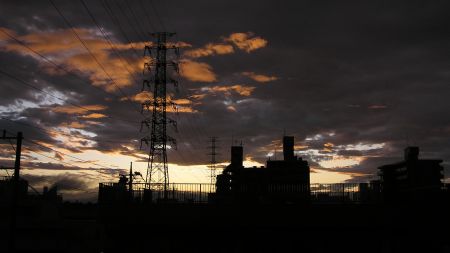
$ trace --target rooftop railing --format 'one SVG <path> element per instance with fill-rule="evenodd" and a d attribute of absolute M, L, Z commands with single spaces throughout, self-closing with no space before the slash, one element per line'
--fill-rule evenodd
<path fill-rule="evenodd" d="M 271 184 L 261 187 L 256 187 L 253 185 L 239 185 L 239 187 L 227 189 L 217 193 L 215 184 L 201 183 L 169 183 L 166 189 L 166 196 L 165 200 L 174 201 L 178 203 L 210 203 L 214 201 L 232 198 L 256 198 L 263 201 L 283 200 L 288 202 L 293 199 L 300 199 L 310 201 L 313 203 L 357 203 L 364 202 L 369 200 L 374 201 L 379 197 L 380 191 L 379 185 L 366 183 L 311 184 L 310 185 L 292 184 Z M 130 184 L 108 183 L 101 183 L 99 191 L 99 202 L 107 202 L 120 200 L 129 201 L 130 199 L 135 202 L 156 202 L 164 199 L 164 184 L 132 183 L 130 192 Z"/>

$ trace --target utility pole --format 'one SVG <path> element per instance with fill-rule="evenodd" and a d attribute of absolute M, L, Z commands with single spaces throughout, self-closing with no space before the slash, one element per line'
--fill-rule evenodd
<path fill-rule="evenodd" d="M 17 205 L 19 194 L 19 187 L 20 171 L 21 151 L 23 135 L 22 132 L 18 132 L 16 137 L 10 137 L 6 136 L 6 130 L 4 130 L 2 135 L 0 139 L 11 141 L 9 140 L 16 140 L 15 155 L 14 173 L 12 181 L 13 185 L 11 201 L 10 226 L 10 234 L 8 246 L 10 252 L 15 252 L 15 234 L 16 222 L 17 218 L 16 215 Z"/>
<path fill-rule="evenodd" d="M 145 119 L 141 125 L 141 130 L 144 125 L 150 129 L 150 135 L 141 139 L 141 148 L 144 141 L 150 148 L 149 153 L 146 182 L 150 190 L 152 188 L 159 191 L 163 191 L 163 198 L 167 200 L 168 196 L 169 174 L 168 169 L 167 148 L 176 149 L 176 140 L 167 134 L 167 124 L 171 124 L 176 128 L 177 124 L 176 121 L 167 117 L 167 106 L 172 106 L 173 111 L 177 111 L 177 106 L 167 94 L 167 82 L 172 83 L 176 88 L 178 83 L 171 78 L 167 78 L 167 66 L 172 66 L 177 73 L 179 72 L 177 61 L 167 60 L 167 50 L 174 50 L 178 59 L 179 55 L 179 48 L 173 43 L 167 43 L 167 38 L 175 35 L 175 33 L 159 32 L 150 34 L 156 39 L 155 42 L 145 46 L 144 57 L 146 61 L 144 64 L 144 78 L 142 91 L 146 90 L 152 94 L 153 98 L 142 103 L 142 112 L 146 109 L 152 112 L 151 117 Z M 154 57 L 151 52 L 155 53 Z"/>
<path fill-rule="evenodd" d="M 128 185 L 129 183 L 128 187 L 130 198 L 130 203 L 132 203 L 133 199 L 133 173 L 132 164 L 134 163 L 130 162 L 129 176 Z"/>
<path fill-rule="evenodd" d="M 211 146 L 209 146 L 210 150 L 210 154 L 209 152 L 208 155 L 211 156 L 210 165 L 208 166 L 210 169 L 210 182 L 211 184 L 215 184 L 216 180 L 216 171 L 217 167 L 216 166 L 217 163 L 216 156 L 219 154 L 216 152 L 218 147 L 216 145 L 218 141 L 218 138 L 214 136 L 209 138 L 211 139 L 210 140 Z"/>

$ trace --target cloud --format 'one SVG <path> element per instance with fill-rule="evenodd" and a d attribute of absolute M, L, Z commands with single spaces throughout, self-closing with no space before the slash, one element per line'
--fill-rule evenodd
<path fill-rule="evenodd" d="M 235 106 L 230 105 L 226 107 L 227 109 L 228 110 L 232 112 L 237 112 L 237 110 Z"/>
<path fill-rule="evenodd" d="M 0 27 L 0 45 L 2 42 L 3 44 L 5 40 L 9 40 L 10 38 L 11 37 L 7 35 L 9 34 L 10 35 L 12 36 L 14 36 L 17 34 L 12 30 L 4 27 Z"/>
<path fill-rule="evenodd" d="M 217 44 L 209 43 L 204 46 L 204 47 L 196 49 L 185 51 L 184 55 L 187 57 L 193 58 L 197 58 L 214 55 L 219 55 L 230 54 L 234 52 L 234 49 L 232 45 L 224 44 L 223 43 Z"/>
<path fill-rule="evenodd" d="M 212 67 L 209 64 L 185 59 L 180 62 L 180 72 L 183 77 L 191 81 L 206 82 L 213 82 L 217 81 L 217 79 L 216 75 L 213 71 Z"/>
<path fill-rule="evenodd" d="M 191 113 L 198 112 L 198 111 L 192 108 L 193 102 L 190 100 L 186 98 L 178 98 L 176 99 L 169 95 L 167 97 L 167 102 L 169 103 L 173 102 L 176 106 L 175 107 L 167 105 L 167 112 L 182 113 Z M 153 98 L 152 92 L 144 91 L 137 94 L 132 97 L 132 100 L 138 102 L 142 104 L 146 104 L 146 102 L 151 101 Z M 150 110 L 152 109 L 152 106 L 148 106 L 150 107 L 145 107 L 145 109 Z M 199 104 L 199 102 L 194 103 Z"/>
<path fill-rule="evenodd" d="M 54 157 L 57 159 L 61 161 L 65 159 L 64 158 L 62 154 L 58 152 L 55 152 Z"/>
<path fill-rule="evenodd" d="M 170 100 L 178 105 L 191 105 L 193 102 L 191 100 L 183 98 L 184 99 L 170 99 Z"/>
<path fill-rule="evenodd" d="M 98 111 L 105 110 L 107 107 L 103 105 L 85 105 L 81 107 L 71 106 L 60 106 L 50 109 L 54 112 L 70 114 L 85 114 L 86 112 L 93 111 Z"/>
<path fill-rule="evenodd" d="M 84 124 L 74 121 L 75 122 L 65 123 L 61 124 L 61 127 L 76 128 L 84 128 L 88 126 L 85 124 Z"/>
<path fill-rule="evenodd" d="M 184 56 L 191 58 L 197 58 L 216 55 L 222 55 L 231 54 L 235 52 L 233 45 L 240 49 L 245 51 L 248 53 L 255 50 L 266 46 L 268 41 L 259 37 L 254 37 L 253 33 L 249 32 L 246 33 L 233 33 L 226 37 L 222 38 L 223 42 L 219 43 L 209 43 L 204 46 L 200 48 L 185 51 Z"/>
<path fill-rule="evenodd" d="M 175 98 L 171 96 L 168 96 L 167 100 L 169 104 L 171 104 L 174 106 L 168 106 L 167 108 L 167 112 L 178 113 L 196 113 L 199 111 L 193 108 L 194 104 L 196 105 L 200 104 L 199 102 L 193 103 L 193 101 L 189 99 L 183 98 Z"/>
<path fill-rule="evenodd" d="M 195 100 L 200 100 L 204 98 L 206 98 L 204 97 L 208 94 L 192 94 L 194 95 L 190 95 L 189 98 L 191 98 Z"/>
<path fill-rule="evenodd" d="M 143 103 L 148 100 L 152 99 L 153 95 L 151 92 L 147 91 L 143 91 L 141 92 L 140 92 L 131 97 L 131 100 L 136 102 Z M 128 100 L 128 97 L 125 97 L 121 98 L 121 102 L 122 101 Z"/>
<path fill-rule="evenodd" d="M 180 134 L 171 133 L 178 141 L 178 151 L 168 150 L 170 164 L 205 164 L 203 136 L 219 136 L 222 140 L 221 161 L 228 161 L 231 137 L 242 139 L 245 145 L 245 153 L 264 163 L 268 151 L 264 152 L 257 150 L 280 136 L 284 129 L 305 147 L 296 153 L 312 164 L 335 156 L 367 159 L 359 163 L 362 167 L 372 156 L 383 157 L 397 156 L 394 161 L 401 161 L 402 149 L 408 143 L 420 146 L 425 158 L 443 158 L 448 173 L 450 154 L 448 140 L 450 125 L 448 114 L 450 92 L 448 62 L 443 52 L 447 52 L 450 38 L 446 25 L 450 20 L 448 13 L 450 2 L 446 1 L 411 4 L 408 9 L 392 5 L 379 11 L 358 1 L 337 13 L 338 3 L 329 3 L 290 1 L 277 10 L 277 20 L 290 26 L 281 27 L 274 22 L 267 22 L 273 15 L 273 3 L 262 1 L 240 1 L 237 9 L 235 4 L 217 2 L 219 7 L 205 12 L 201 2 L 178 1 L 177 15 L 172 17 L 173 29 L 187 31 L 177 35 L 193 45 L 206 49 L 208 44 L 232 45 L 234 53 L 220 55 L 213 50 L 214 57 L 195 58 L 184 55 L 188 60 L 207 64 L 212 72 L 206 85 L 202 81 L 180 80 L 180 86 L 198 113 L 186 113 L 177 118 Z M 86 125 L 86 139 L 96 143 L 88 149 L 105 153 L 117 150 L 132 155 L 137 153 L 136 148 L 125 149 L 121 146 L 133 147 L 137 145 L 139 126 L 130 122 L 139 121 L 140 114 L 131 110 L 130 104 L 115 100 L 67 75 L 58 71 L 20 47 L 6 51 L 5 46 L 15 44 L 11 41 L 2 41 L 0 47 L 0 68 L 41 87 L 51 87 L 61 92 L 78 104 L 92 105 L 107 102 L 108 108 L 104 113 L 112 117 L 101 120 L 109 125 L 92 125 L 85 120 L 79 122 Z M 73 114 L 48 112 L 48 107 L 17 109 L 9 106 L 19 101 L 30 101 L 39 107 L 44 98 L 36 98 L 36 91 L 26 88 L 0 74 L 2 115 L 46 129 L 58 130 L 62 123 L 76 121 Z M 0 2 L 0 10 L 7 10 L 2 17 L 3 24 L 21 35 L 67 31 L 64 24 L 53 9 L 33 2 L 25 5 L 9 0 Z M 47 55 L 89 82 L 97 81 L 101 87 L 114 89 L 102 72 L 72 34 L 64 32 L 64 36 L 38 40 L 53 45 L 54 49 L 32 42 Z M 108 73 L 123 72 L 120 77 L 130 77 L 90 20 L 75 10 L 66 13 L 69 20 L 86 31 L 83 37 L 105 63 Z M 244 71 L 278 77 L 277 85 L 260 85 L 248 96 L 242 96 L 233 90 L 215 92 L 200 89 L 204 86 L 230 86 L 244 83 L 247 78 L 236 74 Z M 98 19 L 127 60 L 138 69 L 133 73 L 141 73 L 142 68 L 139 57 L 133 58 L 131 46 L 116 25 L 100 10 Z M 2 127 L 14 132 L 23 131 L 25 135 L 59 147 L 71 146 L 85 150 L 83 146 L 32 128 L 2 121 Z M 361 143 L 387 143 L 377 151 L 349 150 L 351 144 Z M 268 43 L 260 50 L 250 51 L 254 47 L 242 42 L 259 36 Z M 347 167 L 325 169 L 334 173 L 361 174 L 363 170 Z M 138 82 L 122 87 L 127 94 L 135 94 L 142 82 L 137 75 Z M 123 26 L 132 43 L 140 41 L 132 26 Z M 230 40 L 231 31 L 254 31 L 255 35 L 233 36 L 240 47 Z M 380 160 L 368 166 L 367 173 L 376 173 L 376 167 L 386 162 Z M 85 136 L 73 128 L 63 130 L 76 136 Z M 323 140 L 304 140 L 317 134 L 325 136 Z M 77 7 L 71 3 L 62 1 L 63 9 Z M 370 109 L 370 105 L 388 105 L 386 109 Z M 85 57 L 72 63 L 68 60 L 77 55 Z M 327 149 L 334 152 L 324 152 L 327 142 L 335 144 Z M 36 10 L 34 15 L 22 15 L 31 9 Z M 257 3 L 258 11 L 248 12 Z M 56 45 L 70 42 L 57 50 Z M 103 8 L 93 2 L 91 8 Z M 330 181 L 338 181 L 342 177 L 333 177 Z M 78 66 L 84 64 L 86 69 L 78 70 Z M 102 156 L 99 162 L 111 160 Z M 117 62 L 117 67 L 106 65 Z M 38 14 L 41 21 L 33 19 Z M 334 132 L 334 136 L 325 135 Z"/>
<path fill-rule="evenodd" d="M 274 76 L 269 76 L 261 74 L 257 74 L 253 72 L 242 72 L 241 74 L 244 76 L 246 76 L 258 82 L 262 82 L 263 83 L 278 80 L 278 77 Z"/>
<path fill-rule="evenodd" d="M 254 90 L 256 88 L 254 87 L 242 85 L 233 85 L 231 86 L 220 86 L 204 87 L 200 90 L 204 91 L 208 91 L 212 93 L 223 93 L 229 96 L 230 96 L 232 91 L 242 96 L 250 96 Z"/>
<path fill-rule="evenodd" d="M 108 117 L 106 115 L 99 113 L 92 113 L 90 114 L 81 116 L 81 118 L 90 119 L 96 119 Z"/>
<path fill-rule="evenodd" d="M 388 106 L 384 105 L 374 104 L 376 105 L 371 105 L 367 108 L 375 110 L 379 109 L 377 110 L 382 109 L 386 109 L 387 107 Z"/>
<path fill-rule="evenodd" d="M 112 42 L 112 45 L 94 30 L 82 28 L 74 28 L 74 29 L 87 46 L 92 54 L 87 51 L 69 29 L 61 29 L 45 31 L 41 31 L 20 36 L 16 36 L 19 40 L 34 50 L 57 63 L 64 66 L 71 71 L 80 72 L 84 75 L 88 76 L 93 85 L 102 87 L 108 91 L 114 91 L 120 87 L 125 87 L 133 84 L 133 75 L 143 70 L 144 58 L 138 60 L 132 59 L 129 52 L 132 47 L 137 48 L 144 48 L 145 42 L 122 43 Z M 40 67 L 50 74 L 55 75 L 61 75 L 61 71 L 31 52 L 15 41 L 11 40 L 4 44 L 1 50 L 13 52 L 33 57 L 41 63 Z M 112 53 L 112 47 L 117 50 L 117 53 L 120 57 Z M 0 28 L 7 32 L 9 31 L 4 28 Z"/>
<path fill-rule="evenodd" d="M 176 113 L 198 113 L 198 110 L 195 109 L 191 107 L 187 106 L 176 106 L 176 108 L 170 107 L 167 108 L 167 112 Z"/>
<path fill-rule="evenodd" d="M 260 37 L 252 37 L 255 35 L 251 32 L 246 32 L 248 33 L 234 33 L 232 34 L 228 37 L 223 40 L 230 42 L 231 42 L 235 45 L 240 49 L 245 51 L 248 53 L 255 50 L 265 47 L 267 45 L 268 41 Z"/>

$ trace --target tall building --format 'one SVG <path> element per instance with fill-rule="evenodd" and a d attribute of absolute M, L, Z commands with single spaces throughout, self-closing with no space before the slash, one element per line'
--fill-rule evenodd
<path fill-rule="evenodd" d="M 272 203 L 276 202 L 291 203 L 305 202 L 309 200 L 310 192 L 309 184 L 310 182 L 310 171 L 308 162 L 294 155 L 294 137 L 290 136 L 283 136 L 283 160 L 268 160 L 266 167 L 243 167 L 243 146 L 231 146 L 231 163 L 224 169 L 223 173 L 217 176 L 215 201 L 241 201 L 249 203 L 259 202 L 264 203 Z"/>
<path fill-rule="evenodd" d="M 378 168 L 383 190 L 383 196 L 385 201 L 390 202 L 413 201 L 427 201 L 439 197 L 440 192 L 442 191 L 443 167 L 441 166 L 442 160 L 423 159 L 419 159 L 419 147 L 407 147 L 404 152 L 404 160 L 393 164 L 384 165 Z"/>

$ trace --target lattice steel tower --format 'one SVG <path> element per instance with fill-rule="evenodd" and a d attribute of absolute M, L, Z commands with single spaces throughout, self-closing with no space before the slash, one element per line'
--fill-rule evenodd
<path fill-rule="evenodd" d="M 176 129 L 176 121 L 167 117 L 167 107 L 171 107 L 176 111 L 176 104 L 172 102 L 168 94 L 167 83 L 173 83 L 176 88 L 178 83 L 171 78 L 167 78 L 167 66 L 172 66 L 177 73 L 179 72 L 178 63 L 175 61 L 166 59 L 168 50 L 174 50 L 178 59 L 180 51 L 174 43 L 168 43 L 167 39 L 176 33 L 159 32 L 150 34 L 156 39 L 153 43 L 145 46 L 144 55 L 145 60 L 144 67 L 144 78 L 142 90 L 150 93 L 152 98 L 146 101 L 142 105 L 142 113 L 146 110 L 151 111 L 151 118 L 145 118 L 141 125 L 141 132 L 144 125 L 150 129 L 150 134 L 141 139 L 141 147 L 143 142 L 150 146 L 146 179 L 147 187 L 164 192 L 163 198 L 168 199 L 169 170 L 168 172 L 167 147 L 174 149 L 176 148 L 176 140 L 167 134 L 167 124 L 172 124 Z"/>
<path fill-rule="evenodd" d="M 216 164 L 217 164 L 216 156 L 218 155 L 217 150 L 218 147 L 217 146 L 218 138 L 213 136 L 214 137 L 210 137 L 210 140 L 211 146 L 209 146 L 210 150 L 210 154 L 209 152 L 208 155 L 211 156 L 210 165 L 207 166 L 210 168 L 210 182 L 211 184 L 215 184 L 216 180 L 216 172 L 217 168 Z"/>

